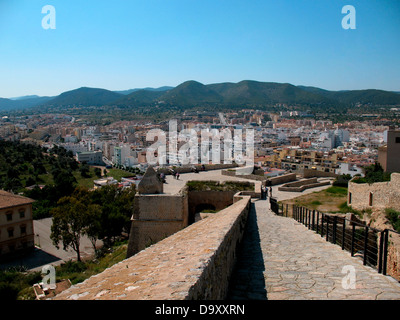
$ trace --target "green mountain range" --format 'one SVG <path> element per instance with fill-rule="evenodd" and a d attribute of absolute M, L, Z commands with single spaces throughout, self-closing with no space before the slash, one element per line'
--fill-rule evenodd
<path fill-rule="evenodd" d="M 400 93 L 373 89 L 360 90 L 330 91 L 315 87 L 297 86 L 287 83 L 262 82 L 247 80 L 236 83 L 225 82 L 205 85 L 199 82 L 191 80 L 174 87 L 170 87 L 135 89 L 120 91 L 113 91 L 102 89 L 85 87 L 63 93 L 55 97 L 44 97 L 30 96 L 26 98 L 10 99 L 0 99 L 0 110 L 12 110 L 42 106 L 47 108 L 56 107 L 69 107 L 73 106 L 84 107 L 116 106 L 125 107 L 135 107 L 170 106 L 182 108 L 203 107 L 255 107 L 270 106 L 278 103 L 311 106 L 317 106 L 321 108 L 344 107 L 351 107 L 358 103 L 376 105 L 400 105 Z"/>

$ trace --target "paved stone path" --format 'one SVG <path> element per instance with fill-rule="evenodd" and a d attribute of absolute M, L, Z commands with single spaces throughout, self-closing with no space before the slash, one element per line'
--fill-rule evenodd
<path fill-rule="evenodd" d="M 231 283 L 228 299 L 273 300 L 363 300 L 379 300 L 400 299 L 400 284 L 391 277 L 381 275 L 374 269 L 363 265 L 360 258 L 352 257 L 348 251 L 341 251 L 341 247 L 328 242 L 323 238 L 291 218 L 276 216 L 270 209 L 269 201 L 257 200 L 252 200 L 252 206 L 242 245 L 243 249 L 239 256 L 237 265 Z M 229 180 L 250 181 L 244 178 L 223 176 L 220 170 L 206 172 L 182 174 L 178 181 L 171 176 L 166 176 L 167 182 L 164 186 L 164 193 L 176 194 L 189 180 L 213 180 L 224 181 Z M 273 194 L 279 201 L 322 190 L 330 186 L 325 186 L 309 189 L 302 192 L 283 192 L 278 190 L 278 186 L 273 186 Z M 346 279 L 350 279 L 352 269 L 355 271 L 355 289 L 345 287 L 350 284 Z M 260 182 L 256 182 L 256 191 L 260 190 Z"/>
<path fill-rule="evenodd" d="M 229 299 L 300 300 L 383 300 L 400 299 L 400 284 L 391 277 L 379 274 L 375 269 L 363 265 L 360 258 L 352 257 L 348 251 L 341 251 L 341 247 L 328 242 L 323 238 L 291 218 L 276 216 L 269 208 L 269 201 L 253 200 L 249 220 L 243 242 L 245 248 L 239 256 L 237 267 L 233 275 Z M 355 277 L 355 288 L 349 287 L 353 269 Z"/>

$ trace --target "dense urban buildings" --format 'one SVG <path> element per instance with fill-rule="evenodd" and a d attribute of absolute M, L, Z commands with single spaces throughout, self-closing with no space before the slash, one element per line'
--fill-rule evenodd
<path fill-rule="evenodd" d="M 233 134 L 235 130 L 254 129 L 254 153 L 256 164 L 263 166 L 267 172 L 271 168 L 296 171 L 310 169 L 337 174 L 348 172 L 355 174 L 360 172 L 361 168 L 378 160 L 378 147 L 383 167 L 390 171 L 399 170 L 395 160 L 398 154 L 398 133 L 389 128 L 385 121 L 370 120 L 345 122 L 336 124 L 329 120 L 316 120 L 307 113 L 290 114 L 286 112 L 274 113 L 265 111 L 244 109 L 239 111 L 226 113 L 191 111 L 184 112 L 178 119 L 178 132 L 185 130 L 196 130 L 199 140 L 199 153 L 212 150 L 211 142 L 200 144 L 201 132 L 216 130 L 220 132 L 227 130 Z M 112 165 L 127 168 L 132 167 L 145 170 L 147 166 L 146 153 L 154 142 L 147 136 L 150 129 L 159 129 L 168 132 L 168 121 L 156 123 L 152 121 L 120 121 L 106 125 L 87 125 L 67 115 L 44 114 L 39 116 L 4 118 L 0 121 L 0 138 L 7 140 L 18 140 L 50 147 L 54 145 L 61 146 L 73 153 L 78 161 L 94 165 Z M 171 154 L 167 145 L 167 164 L 182 165 L 181 154 Z M 228 160 L 229 154 L 225 152 L 223 142 L 220 146 L 220 161 Z M 231 158 L 238 151 L 245 151 L 245 144 L 237 147 L 233 144 Z M 186 142 L 183 137 L 177 144 L 179 150 Z"/>

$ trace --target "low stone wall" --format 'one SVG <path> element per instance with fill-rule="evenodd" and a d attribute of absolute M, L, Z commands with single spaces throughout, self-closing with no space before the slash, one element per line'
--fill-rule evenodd
<path fill-rule="evenodd" d="M 236 174 L 235 170 L 229 171 L 231 170 L 222 170 L 221 173 L 222 175 L 236 177 L 242 178 L 259 181 L 266 181 L 267 179 L 266 177 L 264 176 L 252 174 L 248 175 L 242 175 Z M 291 173 L 283 175 L 275 177 L 269 178 L 268 179 L 272 185 L 278 185 L 284 183 L 297 180 L 296 179 L 296 175 L 295 173 Z"/>
<path fill-rule="evenodd" d="M 309 169 L 304 169 L 302 173 L 302 176 L 305 178 L 318 177 L 337 177 L 338 175 L 334 173 L 330 172 L 326 172 L 317 170 Z"/>
<path fill-rule="evenodd" d="M 331 184 L 330 183 L 329 181 L 319 182 L 318 182 L 317 178 L 310 178 L 312 179 L 303 180 L 285 184 L 277 189 L 280 191 L 295 192 L 301 192 L 305 190 L 306 189 L 327 185 Z"/>
<path fill-rule="evenodd" d="M 239 165 L 234 163 L 232 164 L 205 164 L 204 166 L 206 171 L 218 170 L 231 168 L 235 168 L 239 166 Z M 184 173 L 189 173 L 193 172 L 193 167 L 196 167 L 200 173 L 202 171 L 201 169 L 202 165 L 200 164 L 196 164 L 194 165 L 190 165 L 179 167 L 175 167 L 177 168 L 173 169 L 181 174 Z M 169 168 L 160 168 L 157 170 L 159 173 L 163 173 L 166 175 L 170 175 L 171 173 Z"/>
<path fill-rule="evenodd" d="M 55 300 L 182 300 L 218 300 L 226 298 L 230 277 L 235 263 L 238 246 L 241 241 L 247 220 L 250 204 L 250 196 L 235 195 L 233 205 L 205 219 L 193 224 L 156 244 L 90 278 L 79 284 L 72 287 L 56 296 Z"/>
<path fill-rule="evenodd" d="M 229 171 L 231 170 L 222 170 L 221 173 L 222 175 L 247 179 L 258 181 L 265 181 L 266 179 L 264 176 L 252 174 L 238 174 L 237 175 L 236 170 Z"/>
<path fill-rule="evenodd" d="M 240 194 L 242 196 L 250 196 L 252 198 L 259 198 L 261 197 L 261 193 L 260 192 L 250 191 L 241 191 Z"/>
<path fill-rule="evenodd" d="M 287 174 L 271 178 L 267 179 L 272 182 L 270 183 L 273 185 L 277 185 L 290 182 L 292 181 L 296 181 L 296 174 L 294 173 L 289 173 L 291 174 Z"/>

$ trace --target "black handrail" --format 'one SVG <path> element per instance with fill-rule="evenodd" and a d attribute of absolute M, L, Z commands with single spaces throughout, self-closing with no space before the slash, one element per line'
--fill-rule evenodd
<path fill-rule="evenodd" d="M 351 256 L 358 256 L 362 255 L 363 265 L 368 265 L 377 269 L 379 274 L 387 275 L 388 261 L 389 231 L 400 235 L 400 232 L 390 229 L 380 230 L 369 226 L 360 222 L 352 220 L 346 217 L 342 217 L 332 214 L 319 212 L 318 210 L 309 210 L 308 208 L 292 205 L 292 218 L 303 224 L 309 229 L 315 231 L 328 241 L 341 246 L 342 250 L 350 251 Z M 276 199 L 271 198 L 271 208 L 275 213 L 274 208 Z M 288 216 L 288 210 L 286 205 L 286 216 Z M 279 215 L 279 205 L 277 211 Z M 284 213 L 282 205 L 282 214 Z"/>

